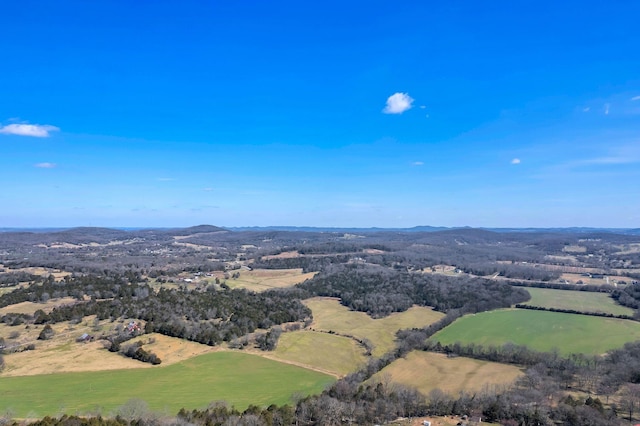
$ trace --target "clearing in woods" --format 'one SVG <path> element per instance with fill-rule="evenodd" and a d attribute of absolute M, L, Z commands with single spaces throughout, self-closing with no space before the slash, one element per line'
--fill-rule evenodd
<path fill-rule="evenodd" d="M 583 312 L 609 313 L 615 315 L 627 315 L 632 316 L 635 312 L 631 309 L 623 306 L 616 303 L 608 294 L 583 291 L 559 290 L 554 289 L 532 288 L 525 288 L 531 295 L 531 300 L 525 303 L 527 305 L 549 308 L 572 310 Z"/>
<path fill-rule="evenodd" d="M 302 282 L 313 277 L 317 273 L 313 272 L 304 274 L 301 268 L 295 269 L 266 269 L 244 270 L 229 271 L 229 274 L 239 273 L 239 277 L 234 279 L 232 278 L 226 280 L 226 284 L 232 288 L 245 288 L 249 290 L 258 292 L 276 288 L 290 287 Z"/>
<path fill-rule="evenodd" d="M 444 354 L 419 351 L 412 351 L 404 358 L 398 359 L 373 376 L 371 380 L 381 382 L 389 381 L 413 387 L 426 396 L 434 389 L 438 389 L 455 396 L 462 391 L 471 392 L 480 391 L 487 387 L 508 385 L 522 374 L 522 370 L 514 366 L 462 357 L 449 358 Z"/>
<path fill-rule="evenodd" d="M 392 314 L 385 318 L 375 319 L 362 312 L 352 311 L 348 308 L 340 304 L 339 299 L 322 297 L 314 297 L 303 302 L 312 310 L 314 321 L 310 328 L 326 331 L 332 331 L 340 334 L 349 335 L 362 339 L 369 339 L 374 346 L 372 355 L 379 356 L 394 348 L 395 333 L 400 329 L 424 327 L 439 320 L 445 315 L 430 308 L 415 306 L 404 312 Z"/>

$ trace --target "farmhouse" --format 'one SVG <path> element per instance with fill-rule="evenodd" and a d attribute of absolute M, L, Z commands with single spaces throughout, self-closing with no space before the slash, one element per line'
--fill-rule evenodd
<path fill-rule="evenodd" d="M 132 334 L 141 330 L 140 325 L 134 322 L 134 321 L 130 321 L 126 328 L 126 331 Z"/>
<path fill-rule="evenodd" d="M 81 336 L 76 339 L 76 341 L 82 343 L 86 343 L 94 340 L 94 336 L 90 335 L 86 333 L 83 333 Z"/>

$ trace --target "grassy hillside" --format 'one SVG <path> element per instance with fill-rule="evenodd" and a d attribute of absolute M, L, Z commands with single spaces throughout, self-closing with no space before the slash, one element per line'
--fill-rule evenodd
<path fill-rule="evenodd" d="M 312 310 L 314 321 L 312 328 L 327 331 L 332 331 L 342 334 L 346 334 L 361 338 L 368 338 L 374 345 L 373 356 L 379 356 L 394 348 L 395 332 L 400 329 L 426 326 L 442 318 L 443 314 L 424 307 L 413 307 L 403 313 L 397 313 L 381 319 L 373 319 L 365 313 L 353 311 L 339 303 L 337 299 L 323 298 L 312 298 L 303 302 Z"/>
<path fill-rule="evenodd" d="M 100 412 L 107 414 L 130 399 L 139 398 L 147 402 L 152 410 L 162 410 L 175 415 L 180 408 L 201 408 L 216 400 L 223 400 L 242 409 L 251 404 L 263 405 L 291 403 L 290 396 L 296 392 L 307 394 L 320 392 L 333 381 L 333 377 L 321 373 L 247 354 L 227 352 L 219 352 L 202 355 L 171 366 L 140 369 L 55 374 L 19 377 L 5 377 L 0 380 L 0 412 L 12 411 L 16 417 L 38 417 L 63 413 L 79 413 Z"/>
<path fill-rule="evenodd" d="M 540 351 L 549 351 L 556 348 L 563 354 L 573 353 L 600 354 L 623 345 L 627 342 L 640 340 L 640 323 L 634 321 L 570 314 L 515 309 L 486 312 L 462 317 L 432 337 L 445 345 L 457 342 L 501 345 L 508 342 L 527 346 Z"/>
<path fill-rule="evenodd" d="M 468 392 L 479 391 L 485 387 L 494 385 L 498 386 L 510 384 L 522 373 L 521 369 L 513 366 L 461 357 L 449 358 L 445 354 L 417 351 L 412 351 L 405 357 L 395 361 L 373 376 L 373 380 L 388 380 L 415 388 L 425 395 L 437 388 L 454 395 L 463 390 Z"/>
<path fill-rule="evenodd" d="M 364 349 L 352 339 L 327 333 L 308 331 L 298 331 L 282 334 L 275 351 L 271 353 L 273 358 L 294 363 L 323 371 L 339 376 L 353 372 L 365 363 Z"/>
<path fill-rule="evenodd" d="M 239 273 L 239 277 L 225 280 L 226 284 L 232 288 L 245 288 L 249 290 L 258 292 L 276 288 L 290 287 L 311 278 L 316 274 L 315 272 L 307 273 L 303 273 L 301 268 L 296 269 L 276 269 L 270 270 L 266 269 L 262 269 L 234 271 L 231 273 Z M 207 281 L 214 282 L 213 278 Z"/>
<path fill-rule="evenodd" d="M 528 288 L 526 289 L 531 295 L 531 300 L 525 303 L 528 305 L 537 306 L 548 308 L 574 310 L 582 312 L 596 312 L 609 313 L 615 315 L 627 315 L 632 316 L 634 311 L 631 309 L 618 304 L 607 294 L 582 291 L 575 291 L 537 288 Z"/>

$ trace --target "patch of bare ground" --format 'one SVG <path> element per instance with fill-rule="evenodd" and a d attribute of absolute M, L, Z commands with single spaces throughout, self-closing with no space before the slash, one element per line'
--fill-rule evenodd
<path fill-rule="evenodd" d="M 284 259 L 300 257 L 300 253 L 297 251 L 289 251 L 287 252 L 283 252 L 276 255 L 270 255 L 262 256 L 262 260 L 279 259 Z"/>
<path fill-rule="evenodd" d="M 386 253 L 382 250 L 376 249 L 364 249 L 363 252 L 367 254 L 381 254 Z"/>
<path fill-rule="evenodd" d="M 562 250 L 563 252 L 572 253 L 586 253 L 587 249 L 587 247 L 578 245 L 565 245 Z"/>
<path fill-rule="evenodd" d="M 186 247 L 189 248 L 200 251 L 205 250 L 211 250 L 211 247 L 191 243 L 175 242 L 174 241 L 173 245 Z M 178 237 L 173 237 L 176 238 Z"/>

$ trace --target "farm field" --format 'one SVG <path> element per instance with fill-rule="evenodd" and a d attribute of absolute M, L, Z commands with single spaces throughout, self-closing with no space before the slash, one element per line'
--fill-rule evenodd
<path fill-rule="evenodd" d="M 337 376 L 343 376 L 356 370 L 363 365 L 366 359 L 363 348 L 352 339 L 332 334 L 304 330 L 295 332 L 283 333 L 280 338 L 276 350 L 272 352 L 261 352 L 262 356 L 311 368 Z"/>
<path fill-rule="evenodd" d="M 342 334 L 352 335 L 359 338 L 368 338 L 374 346 L 373 355 L 380 356 L 393 348 L 396 331 L 401 329 L 426 326 L 442 318 L 444 314 L 425 307 L 413 307 L 403 313 L 395 313 L 387 317 L 379 319 L 374 319 L 362 312 L 352 311 L 339 303 L 338 299 L 317 297 L 303 301 L 312 310 L 314 321 L 311 327 L 315 329 L 326 331 L 332 331 Z"/>
<path fill-rule="evenodd" d="M 296 269 L 257 269 L 249 271 L 245 270 L 232 271 L 231 273 L 240 272 L 239 278 L 226 280 L 226 284 L 232 288 L 245 288 L 249 290 L 258 292 L 276 288 L 290 287 L 311 278 L 316 274 L 315 272 L 307 273 L 303 273 L 301 268 Z"/>
<path fill-rule="evenodd" d="M 296 251 L 292 251 L 282 252 L 276 255 L 266 255 L 261 257 L 262 260 L 280 259 L 284 259 L 300 257 L 301 256 L 297 250 Z"/>
<path fill-rule="evenodd" d="M 404 358 L 398 359 L 373 376 L 372 381 L 383 381 L 387 380 L 412 387 L 416 389 L 426 396 L 434 389 L 439 389 L 454 396 L 462 390 L 469 392 L 479 391 L 486 387 L 507 385 L 513 382 L 518 376 L 522 375 L 522 370 L 514 366 L 462 357 L 450 358 L 443 354 L 419 351 L 412 351 Z"/>
<path fill-rule="evenodd" d="M 77 342 L 76 339 L 84 333 L 98 337 L 104 332 L 109 332 L 128 321 L 124 320 L 116 322 L 95 320 L 95 316 L 88 316 L 79 324 L 64 322 L 52 325 L 55 335 L 49 340 L 37 340 L 43 325 L 33 325 L 28 328 L 0 324 L 0 337 L 4 337 L 7 346 L 35 344 L 35 350 L 12 353 L 5 355 L 6 367 L 2 374 L 4 376 L 16 376 L 46 374 L 66 372 L 93 371 L 136 368 L 152 368 L 151 364 L 143 363 L 107 350 L 104 341 Z M 132 339 L 125 344 L 131 344 L 140 340 L 144 345 L 144 349 L 154 353 L 161 359 L 163 365 L 170 365 L 207 352 L 220 351 L 221 347 L 213 347 L 179 338 L 171 337 L 156 333 L 150 333 Z M 13 305 L 7 308 L 17 307 L 22 309 L 9 309 L 10 312 L 32 311 L 34 306 L 46 311 L 49 304 L 33 304 L 25 301 L 26 304 Z M 64 298 L 50 304 L 61 303 Z M 19 335 L 11 338 L 15 334 Z"/>
<path fill-rule="evenodd" d="M 234 352 L 217 352 L 199 356 L 174 365 L 140 369 L 52 374 L 20 377 L 6 377 L 0 380 L 0 412 L 11 411 L 17 417 L 39 417 L 64 413 L 101 413 L 108 414 L 131 399 L 139 398 L 147 402 L 152 410 L 175 414 L 181 408 L 203 408 L 213 401 L 224 400 L 240 409 L 244 409 L 250 404 L 264 406 L 291 403 L 291 396 L 295 393 L 308 394 L 320 392 L 334 380 L 332 376 L 252 355 Z"/>
<path fill-rule="evenodd" d="M 4 269 L 8 272 L 23 272 L 35 275 L 43 276 L 47 276 L 52 275 L 57 280 L 63 279 L 66 275 L 67 276 L 72 274 L 69 272 L 64 272 L 57 269 L 53 269 L 41 267 L 35 267 L 13 268 L 6 267 L 0 263 L 0 269 Z"/>
<path fill-rule="evenodd" d="M 65 297 L 67 298 L 52 299 L 45 303 L 23 302 L 7 306 L 0 308 L 0 316 L 10 313 L 18 313 L 31 315 L 40 309 L 47 313 L 52 311 L 56 307 L 76 303 L 76 299 L 69 297 Z"/>
<path fill-rule="evenodd" d="M 582 291 L 561 290 L 537 288 L 525 288 L 531 295 L 531 300 L 524 304 L 549 308 L 574 310 L 582 312 L 596 312 L 609 313 L 615 315 L 633 315 L 634 311 L 631 309 L 616 303 L 608 294 Z"/>
<path fill-rule="evenodd" d="M 129 368 L 145 368 L 145 364 L 108 351 L 104 347 L 104 342 L 94 341 L 83 343 L 76 342 L 76 339 L 84 333 L 98 335 L 115 327 L 119 324 L 108 321 L 95 322 L 95 317 L 86 317 L 82 323 L 76 324 L 65 322 L 50 325 L 54 332 L 53 338 L 46 340 L 38 340 L 38 336 L 43 327 L 42 325 L 32 325 L 27 328 L 23 326 L 9 326 L 0 323 L 0 336 L 5 338 L 5 343 L 8 348 L 15 346 L 22 347 L 31 344 L 35 344 L 35 350 L 12 353 L 4 355 L 6 366 L 1 376 L 14 376 L 48 374 L 56 372 L 87 371 L 105 370 Z"/>
<path fill-rule="evenodd" d="M 609 350 L 623 346 L 627 342 L 640 340 L 640 323 L 633 321 L 573 314 L 526 310 L 509 309 L 481 313 L 462 317 L 449 326 L 434 335 L 432 339 L 445 344 L 451 344 L 456 342 L 489 345 L 501 345 L 508 342 L 526 346 L 539 351 L 550 351 L 556 348 L 563 354 L 575 353 L 594 354 L 601 354 Z"/>
<path fill-rule="evenodd" d="M 20 287 L 20 285 L 14 285 L 16 286 L 0 287 L 0 296 L 6 293 L 9 293 L 14 290 Z"/>

